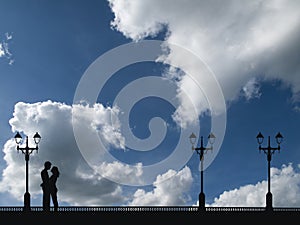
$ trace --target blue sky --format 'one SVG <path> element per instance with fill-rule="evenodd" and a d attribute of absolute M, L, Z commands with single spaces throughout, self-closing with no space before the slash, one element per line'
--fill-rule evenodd
<path fill-rule="evenodd" d="M 205 153 L 204 188 L 207 206 L 265 206 L 265 197 L 267 190 L 267 156 L 258 150 L 256 136 L 260 131 L 265 137 L 264 147 L 270 135 L 272 147 L 277 147 L 275 136 L 279 131 L 284 137 L 280 152 L 276 151 L 272 157 L 271 166 L 271 191 L 273 195 L 273 205 L 280 207 L 300 207 L 300 189 L 298 128 L 300 124 L 299 33 L 299 1 L 229 1 L 222 3 L 215 1 L 103 1 L 53 1 L 43 0 L 9 1 L 3 0 L 0 9 L 0 125 L 1 129 L 0 142 L 2 150 L 0 156 L 0 206 L 23 205 L 23 196 L 25 189 L 25 162 L 23 153 L 17 152 L 13 138 L 17 130 L 30 138 L 38 131 L 42 137 L 38 152 L 30 154 L 29 171 L 29 187 L 32 205 L 41 205 L 40 174 L 44 161 L 49 160 L 60 169 L 58 200 L 60 205 L 188 205 L 197 205 L 200 188 L 199 156 L 193 150 L 188 138 L 192 131 L 199 137 L 203 135 L 206 146 L 208 133 L 212 131 L 217 135 L 213 151 Z"/>

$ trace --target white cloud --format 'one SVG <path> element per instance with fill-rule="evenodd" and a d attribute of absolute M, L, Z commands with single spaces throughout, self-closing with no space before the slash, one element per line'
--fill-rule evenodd
<path fill-rule="evenodd" d="M 103 175 L 105 177 L 109 177 L 113 179 L 111 180 L 126 180 L 126 182 L 130 183 L 143 184 L 143 181 L 141 180 L 141 176 L 143 172 L 141 163 L 138 163 L 135 167 L 131 167 L 128 165 L 121 163 L 117 161 L 115 161 L 111 163 L 102 162 L 99 166 L 94 168 L 98 173 Z"/>
<path fill-rule="evenodd" d="M 300 203 L 300 173 L 295 171 L 291 163 L 288 165 L 283 165 L 280 169 L 276 168 L 271 168 L 271 192 L 273 196 L 273 207 L 298 207 Z M 235 207 L 233 206 L 242 207 L 265 207 L 266 205 L 267 181 L 264 180 L 254 185 L 251 184 L 240 187 L 233 190 L 225 191 L 217 198 L 215 198 L 213 204 L 207 204 L 207 206 L 215 206 L 224 207 L 228 206 Z"/>
<path fill-rule="evenodd" d="M 87 104 L 85 105 L 79 104 L 77 105 L 73 105 L 73 123 L 80 123 L 79 127 L 84 125 L 82 124 L 87 124 L 88 128 L 98 133 L 105 142 L 106 140 L 106 144 L 110 144 L 117 148 L 124 149 L 125 147 L 125 140 L 122 136 L 120 132 L 120 121 L 115 121 L 114 125 L 109 124 L 112 117 L 116 118 L 119 113 L 119 109 L 116 107 L 112 107 L 114 108 L 109 107 L 105 108 L 102 104 L 96 104 L 91 107 Z"/>
<path fill-rule="evenodd" d="M 186 166 L 181 170 L 177 172 L 173 170 L 170 170 L 164 174 L 158 176 L 156 180 L 153 185 L 154 185 L 154 190 L 147 192 L 143 189 L 139 189 L 134 193 L 132 201 L 127 205 L 144 206 L 171 206 L 186 205 L 186 202 L 190 200 L 189 192 L 193 181 L 192 175 L 190 169 Z M 172 177 L 168 179 L 165 177 Z"/>
<path fill-rule="evenodd" d="M 112 205 L 119 204 L 142 205 L 149 203 L 156 205 L 169 205 L 184 204 L 188 197 L 187 193 L 192 182 L 191 171 L 186 167 L 177 173 L 174 171 L 169 171 L 165 174 L 159 175 L 153 185 L 155 189 L 147 193 L 140 189 L 134 194 L 129 194 L 125 192 L 123 186 L 102 177 L 115 177 L 120 176 L 121 172 L 126 175 L 126 179 L 139 179 L 143 173 L 142 164 L 138 164 L 134 169 L 116 161 L 111 163 L 103 163 L 97 168 L 90 168 L 82 156 L 79 150 L 75 139 L 73 135 L 72 122 L 79 123 L 83 126 L 89 127 L 96 132 L 103 127 L 109 127 L 110 113 L 118 113 L 118 109 L 112 108 L 106 108 L 99 104 L 92 106 L 88 106 L 76 105 L 70 106 L 66 104 L 52 101 L 44 101 L 46 102 L 29 103 L 19 102 L 15 105 L 13 116 L 10 120 L 9 123 L 13 132 L 21 131 L 21 134 L 28 135 L 29 146 L 35 146 L 31 137 L 38 131 L 41 136 L 41 140 L 38 152 L 34 151 L 30 156 L 29 169 L 29 189 L 33 202 L 41 201 L 41 196 L 42 192 L 40 186 L 41 181 L 40 172 L 43 168 L 44 161 L 48 160 L 58 167 L 61 172 L 57 184 L 59 190 L 58 195 L 60 205 L 87 206 Z M 25 161 L 24 156 L 21 152 L 17 153 L 15 141 L 12 138 L 6 142 L 3 148 L 4 155 L 4 159 L 7 164 L 3 171 L 0 183 L 0 193 L 8 193 L 15 199 L 23 200 L 25 183 L 24 168 Z M 109 129 L 111 135 L 104 135 L 103 138 L 110 136 L 114 137 L 106 140 L 108 144 L 118 148 L 123 139 L 117 140 L 118 135 L 114 135 L 117 129 Z M 72 121 L 72 110 L 80 110 L 80 114 L 76 113 L 78 117 Z M 92 148 L 95 146 L 88 146 L 86 147 Z M 139 188 L 135 186 L 134 191 Z M 141 193 L 145 193 L 143 197 Z M 23 148 L 24 142 L 21 145 Z"/>
<path fill-rule="evenodd" d="M 12 65 L 14 62 L 13 56 L 11 52 L 10 51 L 9 47 L 9 43 L 12 39 L 12 33 L 5 32 L 5 37 L 1 40 L 0 41 L 0 58 L 3 57 L 7 59 L 9 64 Z"/>
<path fill-rule="evenodd" d="M 72 205 L 102 205 L 111 204 L 124 200 L 122 196 L 122 188 L 117 184 L 105 179 L 91 170 L 84 160 L 77 146 L 72 129 L 72 106 L 57 102 L 47 101 L 46 102 L 30 103 L 18 102 L 15 106 L 13 116 L 9 122 L 13 132 L 19 131 L 29 136 L 29 145 L 35 146 L 31 137 L 37 132 L 42 136 L 39 146 L 39 151 L 31 154 L 29 166 L 29 182 L 30 192 L 33 198 L 40 198 L 41 190 L 40 186 L 41 181 L 40 174 L 44 161 L 48 160 L 60 168 L 61 175 L 58 181 L 59 193 L 59 199 Z M 24 174 L 24 156 L 20 151 L 17 155 L 16 145 L 12 139 L 6 142 L 3 149 L 5 155 L 4 159 L 7 165 L 3 172 L 0 184 L 0 191 L 9 193 L 17 199 L 23 199 L 25 179 Z M 83 125 L 89 124 L 90 129 L 95 129 L 95 126 L 100 129 L 109 126 L 106 120 L 115 109 L 109 108 L 105 108 L 100 105 L 96 105 L 92 107 L 81 108 L 81 116 L 80 120 Z M 114 135 L 115 131 L 110 129 L 113 139 L 106 139 L 108 143 L 115 145 L 123 142 L 116 140 L 119 135 Z"/>
<path fill-rule="evenodd" d="M 259 84 L 255 78 L 251 78 L 242 89 L 243 93 L 243 94 L 247 100 L 249 100 L 253 98 L 259 98 L 261 95 L 260 89 L 260 85 Z"/>
<path fill-rule="evenodd" d="M 9 122 L 13 132 L 19 131 L 29 136 L 29 146 L 34 145 L 31 136 L 38 131 L 42 137 L 38 152 L 33 152 L 30 158 L 29 169 L 29 185 L 32 198 L 36 200 L 41 198 L 41 191 L 40 186 L 41 181 L 40 174 L 44 161 L 49 160 L 60 168 L 61 174 L 58 182 L 60 204 L 81 205 L 88 205 L 92 206 L 121 204 L 126 205 L 185 205 L 192 200 L 189 192 L 194 179 L 188 166 L 177 172 L 170 170 L 164 174 L 158 175 L 150 190 L 137 187 L 131 190 L 131 194 L 124 191 L 124 187 L 100 176 L 103 171 L 109 172 L 108 176 L 117 175 L 119 171 L 126 172 L 128 180 L 133 175 L 138 179 L 143 173 L 141 165 L 134 170 L 117 162 L 104 164 L 98 168 L 102 170 L 101 174 L 88 166 L 80 153 L 72 131 L 71 117 L 72 107 L 63 103 L 47 101 L 46 102 L 30 103 L 19 102 L 15 106 L 13 117 Z M 273 194 L 274 206 L 279 207 L 295 207 L 300 204 L 300 174 L 289 164 L 279 169 L 271 167 L 271 190 Z M 24 156 L 21 152 L 17 153 L 14 139 L 9 139 L 3 147 L 4 159 L 7 165 L 3 171 L 0 186 L 0 192 L 8 193 L 16 199 L 23 200 L 25 179 L 24 172 Z M 264 206 L 267 187 L 267 181 L 263 180 L 255 184 L 251 184 L 231 190 L 226 191 L 214 200 L 211 206 Z M 90 124 L 91 129 L 94 129 L 91 122 L 94 118 L 91 113 L 92 109 L 104 118 L 113 110 L 96 105 L 86 110 L 82 110 L 81 121 L 83 125 Z M 97 120 L 97 124 L 105 124 L 105 120 Z"/>
<path fill-rule="evenodd" d="M 178 45 L 191 51 L 207 64 L 214 73 L 223 91 L 226 101 L 233 101 L 240 97 L 240 92 L 244 90 L 247 97 L 257 97 L 259 93 L 257 88 L 248 82 L 258 76 L 259 80 L 280 79 L 292 90 L 295 96 L 300 90 L 300 81 L 299 77 L 300 67 L 299 53 L 300 2 L 293 0 L 283 1 L 285 0 L 265 1 L 260 0 L 250 1 L 230 0 L 225 2 L 217 0 L 210 1 L 152 0 L 136 1 L 108 0 L 115 17 L 112 23 L 113 28 L 121 32 L 127 37 L 137 41 L 145 37 L 157 35 L 165 26 L 168 30 L 165 40 L 169 43 Z M 205 79 L 201 79 L 201 73 L 195 64 L 189 63 L 185 56 L 177 53 L 171 49 L 166 62 L 175 65 L 179 65 L 183 71 L 189 71 L 199 75 L 198 79 L 205 83 Z M 182 78 L 178 83 L 178 98 L 182 103 L 182 108 L 178 112 L 177 119 L 187 118 L 184 102 L 180 93 L 188 87 L 194 90 L 190 80 Z M 203 94 L 191 91 L 192 102 L 198 107 L 199 112 L 206 112 L 207 104 L 202 105 L 206 100 Z M 206 86 L 208 90 L 214 87 Z M 209 95 L 212 93 L 204 93 Z"/>
<path fill-rule="evenodd" d="M 154 36 L 161 30 L 163 26 L 163 22 L 159 20 L 163 17 L 160 17 L 160 12 L 156 13 L 153 9 L 151 12 L 151 17 L 146 18 L 143 10 L 138 10 L 142 7 L 146 7 L 148 6 L 152 9 L 152 5 L 151 1 L 147 2 L 133 1 L 109 1 L 109 5 L 110 4 L 115 14 L 115 19 L 111 23 L 112 27 L 115 27 L 125 35 L 125 36 L 134 40 L 139 40 L 147 36 Z M 130 15 L 123 9 L 128 9 L 132 13 L 135 15 Z M 135 24 L 138 19 L 140 22 L 139 24 Z M 124 19 L 126 20 L 126 23 L 123 23 Z M 124 25 L 119 26 L 121 22 Z M 156 16 L 157 20 L 153 20 Z"/>
<path fill-rule="evenodd" d="M 0 45 L 0 57 L 3 57 L 5 54 L 4 48 L 1 42 Z"/>

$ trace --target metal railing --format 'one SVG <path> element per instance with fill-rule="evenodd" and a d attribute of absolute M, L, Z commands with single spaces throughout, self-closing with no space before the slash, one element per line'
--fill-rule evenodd
<path fill-rule="evenodd" d="M 109 212 L 157 212 L 199 212 L 199 206 L 102 206 L 104 207 L 98 206 L 61 206 L 58 208 L 58 212 L 104 212 L 102 213 Z M 205 212 L 253 212 L 265 212 L 267 208 L 263 207 L 206 207 Z M 0 212 L 23 212 L 24 207 L 16 206 L 9 206 L 5 207 L 0 207 Z M 274 207 L 273 210 L 275 212 L 300 212 L 300 208 L 290 207 Z M 43 208 L 39 206 L 31 206 L 31 212 L 43 212 Z M 55 211 L 52 206 L 49 211 Z"/>

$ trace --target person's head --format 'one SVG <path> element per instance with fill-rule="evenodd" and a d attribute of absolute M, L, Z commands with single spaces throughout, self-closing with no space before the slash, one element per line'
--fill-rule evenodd
<path fill-rule="evenodd" d="M 59 173 L 58 167 L 54 166 L 51 168 L 51 172 L 58 177 L 59 177 L 60 171 Z"/>
<path fill-rule="evenodd" d="M 44 166 L 48 171 L 50 169 L 52 164 L 51 163 L 50 161 L 46 161 L 44 164 Z"/>

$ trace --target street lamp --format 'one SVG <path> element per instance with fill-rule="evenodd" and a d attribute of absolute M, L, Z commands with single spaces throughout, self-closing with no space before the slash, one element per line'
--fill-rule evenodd
<path fill-rule="evenodd" d="M 261 151 L 261 150 L 267 155 L 268 167 L 268 191 L 266 195 L 266 210 L 271 211 L 269 210 L 273 210 L 272 203 L 272 194 L 270 190 L 270 164 L 272 156 L 272 154 L 274 154 L 276 150 L 280 151 L 280 145 L 283 139 L 283 137 L 279 131 L 275 137 L 275 138 L 278 145 L 277 147 L 271 147 L 270 142 L 270 136 L 268 136 L 268 146 L 266 147 L 261 147 L 262 142 L 263 144 L 264 137 L 260 131 L 256 137 L 259 145 L 259 151 Z"/>
<path fill-rule="evenodd" d="M 29 147 L 28 144 L 28 136 L 26 136 L 26 146 L 24 147 L 20 147 L 19 144 L 21 143 L 22 139 L 22 137 L 18 131 L 14 138 L 17 145 L 17 147 L 18 153 L 20 149 L 25 156 L 26 166 L 26 190 L 24 196 L 24 211 L 30 211 L 30 194 L 28 190 L 28 166 L 29 156 L 34 150 L 38 151 L 38 145 L 40 141 L 41 137 L 37 131 L 33 137 L 36 147 Z"/>
<path fill-rule="evenodd" d="M 203 144 L 203 136 L 201 136 L 200 143 L 200 147 L 196 147 L 195 149 L 194 145 L 196 142 L 196 135 L 193 133 L 192 133 L 189 138 L 192 145 L 192 150 L 195 150 L 199 156 L 200 162 L 201 184 L 201 188 L 199 196 L 199 210 L 201 211 L 205 211 L 205 195 L 203 191 L 203 168 L 204 154 L 209 150 L 213 150 L 213 148 L 212 146 L 215 140 L 215 135 L 212 133 L 211 132 L 208 136 L 208 140 L 211 146 L 212 147 L 204 147 Z"/>

